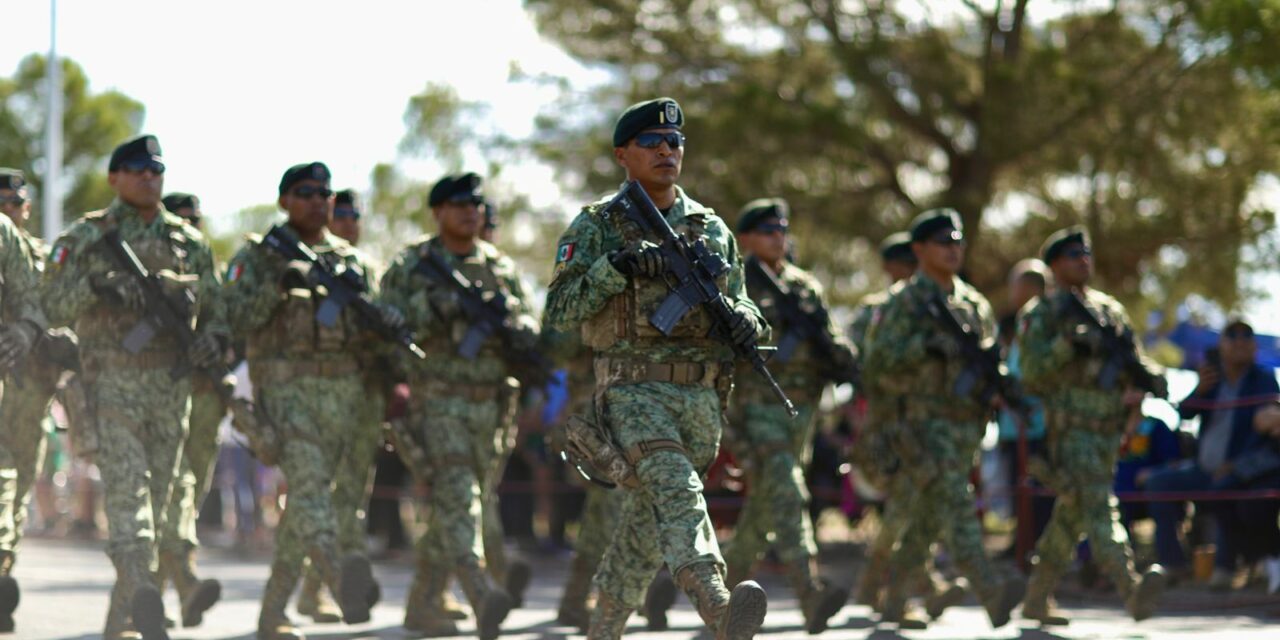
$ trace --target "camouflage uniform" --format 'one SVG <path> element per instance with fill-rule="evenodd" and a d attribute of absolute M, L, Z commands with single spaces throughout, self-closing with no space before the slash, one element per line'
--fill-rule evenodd
<path fill-rule="evenodd" d="M 775 357 L 770 364 L 776 379 L 800 412 L 793 420 L 776 400 L 769 386 L 746 365 L 739 365 L 734 401 L 735 428 L 729 436 L 748 470 L 748 496 L 736 524 L 733 540 L 724 553 L 729 586 L 749 577 L 754 563 L 773 545 L 786 570 L 787 579 L 799 597 L 811 633 L 821 633 L 828 619 L 842 607 L 848 594 L 843 589 L 827 587 L 817 579 L 817 545 L 808 509 L 810 498 L 803 473 L 811 457 L 817 405 L 827 381 L 821 371 L 835 369 L 849 371 L 855 367 L 853 348 L 830 323 L 825 329 L 835 347 L 829 361 L 823 361 L 824 355 L 811 342 L 800 345 L 785 363 Z M 801 311 L 811 313 L 825 307 L 821 285 L 812 275 L 785 261 L 775 276 L 780 285 L 798 296 Z M 795 328 L 787 326 L 772 292 L 748 279 L 748 292 L 771 327 L 776 342 Z"/>
<path fill-rule="evenodd" d="M 605 199 L 584 208 L 560 240 L 555 275 L 548 292 L 544 322 L 562 332 L 581 329 L 585 344 L 595 352 L 596 418 L 633 465 L 641 487 L 628 491 L 624 512 L 594 579 L 601 599 L 594 612 L 589 637 L 618 637 L 630 613 L 642 603 L 653 574 L 665 563 L 697 607 L 705 623 L 719 635 L 730 601 L 723 581 L 724 565 L 702 494 L 702 474 L 717 454 L 723 416 L 721 400 L 730 387 L 733 355 L 727 346 L 708 337 L 712 319 L 704 309 L 694 309 L 666 337 L 648 323 L 648 317 L 669 291 L 661 279 L 627 278 L 610 263 L 607 254 L 643 239 L 638 229 L 618 218 L 602 217 Z M 677 233 L 705 240 L 709 248 L 724 257 L 732 269 L 718 283 L 733 307 L 751 315 L 767 335 L 767 326 L 746 294 L 736 241 L 720 218 L 677 188 L 675 203 L 664 215 Z"/>
<path fill-rule="evenodd" d="M 335 482 L 344 455 L 363 444 L 358 442 L 370 435 L 359 427 L 367 424 L 365 390 L 358 355 L 381 346 L 348 308 L 331 328 L 323 325 L 314 316 L 324 293 L 288 285 L 287 260 L 252 236 L 230 263 L 225 291 L 229 316 L 236 334 L 246 340 L 249 373 L 257 393 L 257 407 L 282 441 L 278 463 L 289 485 L 288 501 L 276 533 L 275 553 L 259 620 L 259 637 L 288 636 L 293 631 L 284 611 L 306 558 L 316 565 L 325 584 L 338 596 L 343 617 L 349 624 L 368 620 L 370 590 L 375 588 L 367 560 L 360 554 L 348 554 L 339 562 L 339 519 L 334 498 Z M 321 241 L 309 248 L 330 266 L 354 270 L 371 293 L 376 293 L 376 282 L 369 277 L 369 260 L 347 243 L 325 230 Z M 285 233 L 297 238 L 291 227 L 284 226 Z"/>
<path fill-rule="evenodd" d="M 894 493 L 903 510 L 903 518 L 895 522 L 897 549 L 889 563 L 891 578 L 885 600 L 885 619 L 900 618 L 906 602 L 907 576 L 914 574 L 927 560 L 931 543 L 941 536 L 962 574 L 968 579 L 996 627 L 1008 622 L 1008 611 L 1021 595 L 1021 584 L 1012 578 L 998 579 L 985 555 L 969 477 L 991 409 L 970 397 L 957 397 L 952 389 L 965 364 L 958 359 L 959 345 L 922 310 L 932 296 L 941 296 L 953 313 L 980 335 L 985 344 L 994 341 L 995 324 L 989 304 L 981 294 L 957 278 L 952 279 L 953 291 L 948 294 L 930 278 L 917 273 L 881 307 L 870 329 L 864 363 L 864 378 L 882 402 L 898 411 L 897 428 L 890 434 L 891 443 L 900 459 L 916 461 L 898 470 L 907 483 Z"/>
<path fill-rule="evenodd" d="M 180 463 L 183 442 L 187 436 L 191 378 L 172 379 L 170 369 L 189 354 L 179 352 L 172 336 L 162 331 L 135 355 L 120 347 L 125 334 L 139 321 L 139 314 L 107 303 L 91 288 L 91 279 L 119 269 L 97 243 L 107 230 L 114 227 L 153 274 L 165 270 L 196 277 L 197 327 L 205 334 L 226 334 L 225 313 L 214 295 L 219 285 L 211 252 L 201 233 L 164 209 L 148 224 L 135 209 L 117 198 L 106 210 L 90 213 L 70 226 L 54 244 L 44 275 L 44 305 L 52 324 L 73 324 L 79 338 L 86 391 L 94 409 L 100 445 L 96 460 L 104 481 L 109 535 L 107 550 L 118 572 L 104 634 L 112 638 L 128 629 L 129 604 L 132 599 L 136 615 L 139 598 L 151 599 L 148 590 L 156 587 L 153 573 L 158 531 L 163 531 L 164 513 Z"/>
<path fill-rule="evenodd" d="M 1037 545 L 1038 560 L 1030 581 L 1023 616 L 1052 619 L 1051 592 L 1070 565 L 1074 550 L 1081 537 L 1088 538 L 1094 559 L 1114 583 L 1136 619 L 1150 616 L 1154 598 L 1162 585 L 1157 569 L 1142 578 L 1136 574 L 1126 530 L 1119 520 L 1116 499 L 1112 492 L 1114 472 L 1128 410 L 1122 400 L 1128 381 L 1123 375 L 1114 389 L 1102 389 L 1096 381 L 1108 354 L 1081 348 L 1072 342 L 1077 329 L 1066 309 L 1070 291 L 1061 291 L 1029 302 L 1020 315 L 1018 336 L 1022 379 L 1028 392 L 1043 399 L 1047 432 L 1048 475 L 1040 479 L 1059 493 L 1051 518 Z M 1084 293 L 1086 304 L 1110 327 L 1129 328 L 1129 320 L 1123 307 L 1113 297 L 1089 288 Z M 1158 366 L 1143 359 L 1144 366 L 1155 375 L 1161 375 Z"/>
<path fill-rule="evenodd" d="M 422 238 L 400 253 L 391 264 L 382 281 L 384 300 L 402 311 L 428 358 L 405 362 L 411 393 L 404 430 L 410 436 L 397 439 L 397 448 L 417 479 L 430 484 L 432 504 L 427 531 L 416 544 L 417 566 L 404 622 L 409 629 L 448 632 L 454 624 L 428 603 L 438 602 L 451 572 L 457 577 L 476 614 L 482 637 L 493 634 L 514 602 L 484 568 L 494 554 L 485 544 L 484 514 L 496 483 L 494 478 L 514 416 L 518 395 L 510 364 L 503 356 L 503 345 L 496 335 L 489 337 L 473 360 L 458 355 L 458 346 L 469 326 L 456 301 L 455 289 L 415 272 L 415 267 L 427 251 L 435 251 L 467 278 L 487 291 L 506 295 L 514 329 L 529 348 L 536 346 L 538 323 L 530 314 L 529 296 L 512 261 L 492 245 L 478 240 L 471 256 L 453 256 L 438 238 Z"/>

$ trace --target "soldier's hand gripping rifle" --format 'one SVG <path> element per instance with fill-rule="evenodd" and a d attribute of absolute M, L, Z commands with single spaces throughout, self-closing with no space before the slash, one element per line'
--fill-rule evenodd
<path fill-rule="evenodd" d="M 663 279 L 671 292 L 649 319 L 649 323 L 665 335 L 670 335 L 682 318 L 699 305 L 711 316 L 715 336 L 733 348 L 737 356 L 746 360 L 768 383 L 791 417 L 797 416 L 797 410 L 769 371 L 760 346 L 755 342 L 745 345 L 735 344 L 729 339 L 732 322 L 736 314 L 715 281 L 731 269 L 730 265 L 701 240 L 691 242 L 676 233 L 637 181 L 631 180 L 604 208 L 602 215 L 606 217 L 618 215 L 635 224 L 648 236 L 657 238 L 659 249 L 664 256 L 667 270 Z"/>
<path fill-rule="evenodd" d="M 288 233 L 281 224 L 272 227 L 263 239 L 263 244 L 288 260 L 298 260 L 311 264 L 310 276 L 327 290 L 325 298 L 316 312 L 316 321 L 327 328 L 335 326 L 343 309 L 349 306 L 355 311 L 363 323 L 384 339 L 399 345 L 421 360 L 427 356 L 414 341 L 412 333 L 405 327 L 388 325 L 379 306 L 369 299 L 363 279 L 352 269 L 336 270 L 316 255 L 311 249 Z"/>
<path fill-rule="evenodd" d="M 1080 292 L 1073 290 L 1067 298 L 1067 312 L 1078 317 L 1091 329 L 1097 332 L 1101 337 L 1100 351 L 1106 359 L 1098 376 L 1098 383 L 1105 390 L 1114 389 L 1122 372 L 1128 374 L 1134 386 L 1144 391 L 1159 395 L 1165 386 L 1158 383 L 1157 377 L 1146 368 L 1137 354 L 1137 347 L 1132 330 L 1127 327 L 1122 328 L 1110 325 L 1085 303 Z"/>
<path fill-rule="evenodd" d="M 427 247 L 413 269 L 430 281 L 449 288 L 456 294 L 459 308 L 468 325 L 468 330 L 459 344 L 458 355 L 468 360 L 476 358 L 486 340 L 496 335 L 503 347 L 505 359 L 512 364 L 514 376 L 528 387 L 542 387 L 551 379 L 555 366 L 540 350 L 523 345 L 519 340 L 508 296 L 501 291 L 485 291 L 452 266 L 435 248 Z"/>
<path fill-rule="evenodd" d="M 827 330 L 830 323 L 828 311 L 820 305 L 813 305 L 813 309 L 805 309 L 799 294 L 783 283 L 755 257 L 751 256 L 744 261 L 745 277 L 750 287 L 768 291 L 777 303 L 777 309 L 786 328 L 785 332 L 777 341 L 777 350 L 770 359 L 784 364 L 790 361 L 798 347 L 806 342 L 816 349 L 824 365 L 823 376 L 838 384 L 848 383 L 860 386 L 860 372 L 856 365 L 844 367 L 840 366 L 841 358 L 840 349 Z"/>
<path fill-rule="evenodd" d="M 1001 397 L 1006 407 L 1021 419 L 1028 420 L 1030 409 L 1017 381 L 1003 369 L 998 343 L 983 347 L 980 332 L 966 323 L 962 323 L 939 295 L 935 295 L 924 303 L 924 312 L 935 321 L 942 330 L 956 341 L 960 348 L 959 360 L 964 364 L 964 368 L 954 384 L 953 391 L 957 396 L 975 398 L 984 405 L 989 404 L 997 394 Z"/>

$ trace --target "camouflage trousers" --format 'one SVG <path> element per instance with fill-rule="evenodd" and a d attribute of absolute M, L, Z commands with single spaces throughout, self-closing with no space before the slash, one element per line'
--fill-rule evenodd
<path fill-rule="evenodd" d="M 798 405 L 799 415 L 792 420 L 784 408 L 774 403 L 753 403 L 742 406 L 743 419 L 737 431 L 750 455 L 747 498 L 735 526 L 734 538 L 724 553 L 725 564 L 747 576 L 751 567 L 768 549 L 771 539 L 781 562 L 789 564 L 817 556 L 817 547 L 808 507 L 810 498 L 805 481 L 804 468 L 811 454 L 810 445 L 816 414 L 812 405 Z"/>
<path fill-rule="evenodd" d="M 610 490 L 590 482 L 585 489 L 586 495 L 580 522 L 578 535 L 575 541 L 575 553 L 591 567 L 594 574 L 615 532 L 615 526 L 620 520 L 623 513 L 626 493 L 621 490 Z"/>
<path fill-rule="evenodd" d="M 218 451 L 218 431 L 227 409 L 216 391 L 202 386 L 212 383 L 206 378 L 193 380 L 193 385 L 199 389 L 192 393 L 189 433 L 183 449 L 179 470 L 167 508 L 164 529 L 161 539 L 163 550 L 183 553 L 198 546 L 196 523 L 200 505 L 208 490 Z"/>
<path fill-rule="evenodd" d="M 976 502 L 969 476 L 986 424 L 940 418 L 924 418 L 904 424 L 893 436 L 893 445 L 901 459 L 915 461 L 901 468 L 900 473 L 910 485 L 903 485 L 894 497 L 902 510 L 902 517 L 894 522 L 896 543 L 895 552 L 889 562 L 890 590 L 907 589 L 910 577 L 918 574 L 931 555 L 930 548 L 934 541 L 943 540 L 960 572 L 980 596 L 998 586 L 996 577 L 982 545 L 981 527 L 976 514 Z"/>
<path fill-rule="evenodd" d="M 1083 538 L 1088 538 L 1093 557 L 1100 567 L 1114 582 L 1122 595 L 1126 595 L 1138 580 L 1126 530 L 1119 520 L 1118 502 L 1112 491 L 1112 482 L 1119 443 L 1116 433 L 1100 433 L 1086 428 L 1074 429 L 1051 424 L 1048 436 L 1050 464 L 1055 478 L 1044 479 L 1059 494 L 1052 515 L 1037 545 L 1038 561 L 1031 580 L 1049 592 L 1069 568 L 1078 542 Z"/>
<path fill-rule="evenodd" d="M 274 564 L 299 568 L 305 558 L 337 557 L 339 518 L 335 504 L 335 483 L 343 456 L 352 450 L 365 418 L 365 388 L 358 374 L 336 377 L 301 377 L 259 385 L 261 404 L 274 428 L 281 432 L 283 444 L 278 464 L 288 484 L 286 505 L 276 532 Z"/>
<path fill-rule="evenodd" d="M 691 563 L 714 563 L 723 578 L 724 564 L 703 496 L 702 472 L 713 460 L 718 450 L 722 417 L 719 397 L 714 389 L 660 382 L 613 385 L 603 392 L 602 419 L 615 442 L 625 450 L 647 441 L 670 440 L 681 443 L 686 453 L 660 449 L 641 458 L 635 465 L 640 488 L 627 491 L 621 519 L 612 530 L 613 536 L 593 580 L 596 588 L 627 608 L 639 608 L 654 574 L 665 564 L 674 576 Z"/>
<path fill-rule="evenodd" d="M 43 367 L 26 367 L 19 381 L 10 376 L 5 378 L 3 395 L 0 399 L 0 551 L 14 552 L 19 544 L 26 519 L 31 490 L 45 456 L 47 419 L 50 401 L 55 390 L 59 372 Z"/>
<path fill-rule="evenodd" d="M 514 421 L 519 388 L 507 387 L 507 393 L 500 397 L 498 432 L 495 439 L 496 454 L 486 470 L 482 487 L 482 539 L 487 568 L 499 580 L 504 579 L 508 564 L 504 544 L 505 536 L 502 524 L 498 493 L 498 488 L 515 446 L 516 429 Z M 478 437 L 488 440 L 484 435 Z"/>

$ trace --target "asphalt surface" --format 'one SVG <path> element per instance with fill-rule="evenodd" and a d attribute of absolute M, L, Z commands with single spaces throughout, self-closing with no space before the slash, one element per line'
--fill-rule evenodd
<path fill-rule="evenodd" d="M 1129 621 L 1111 597 L 1089 596 L 1059 598 L 1074 618 L 1070 626 L 1048 632 L 1019 619 L 1002 629 L 992 630 L 976 602 L 949 610 L 927 630 L 899 634 L 890 627 L 876 627 L 866 607 L 848 606 L 833 619 L 833 628 L 821 637 L 835 639 L 888 639 L 1017 638 L 1030 640 L 1142 638 L 1211 640 L 1280 638 L 1280 597 L 1267 599 L 1257 591 L 1216 599 L 1196 592 L 1171 594 L 1157 617 L 1139 624 Z M 100 638 L 113 571 L 100 543 L 29 539 L 22 544 L 15 573 L 22 587 L 22 601 L 16 616 L 17 632 L 11 637 L 34 640 Z M 173 639 L 253 639 L 262 587 L 268 572 L 268 558 L 261 554 L 247 556 L 219 550 L 208 550 L 201 555 L 202 576 L 221 579 L 224 599 L 206 615 L 202 628 L 173 630 Z M 535 579 L 526 597 L 526 608 L 513 612 L 506 624 L 504 637 L 523 639 L 577 636 L 575 631 L 553 622 L 568 559 L 560 554 L 534 557 Z M 400 626 L 411 568 L 407 562 L 379 562 L 374 568 L 385 594 L 370 623 L 352 627 L 337 625 L 304 625 L 308 639 L 408 638 Z M 772 599 L 762 638 L 806 638 L 796 603 L 779 576 L 767 574 L 761 578 Z M 633 616 L 628 637 L 676 639 L 708 638 L 694 610 L 682 597 L 671 616 L 672 629 L 662 633 L 645 632 L 643 619 Z M 842 571 L 828 571 L 835 580 L 853 582 L 852 570 Z M 474 637 L 474 626 L 467 622 L 462 624 L 462 635 Z M 170 613 L 177 611 L 176 595 L 166 595 Z"/>

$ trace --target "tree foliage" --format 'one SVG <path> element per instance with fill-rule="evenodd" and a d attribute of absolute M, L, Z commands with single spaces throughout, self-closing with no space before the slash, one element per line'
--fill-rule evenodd
<path fill-rule="evenodd" d="M 1276 168 L 1277 159 L 1262 126 L 1276 111 L 1276 100 L 1240 71 L 1241 61 L 1199 22 L 1194 3 L 1152 0 L 1118 0 L 1104 7 L 1044 0 L 899 2 L 892 0 L 525 0 L 540 29 L 579 61 L 614 71 L 616 84 L 566 97 L 539 121 L 536 151 L 559 168 L 569 184 L 594 192 L 616 185 L 619 173 L 607 154 L 612 119 L 629 102 L 660 95 L 674 95 L 686 109 L 686 180 L 695 196 L 732 217 L 742 202 L 767 194 L 791 200 L 804 261 L 825 271 L 834 292 L 845 300 L 879 283 L 859 273 L 870 246 L 927 207 L 951 206 L 963 216 L 971 243 L 969 277 L 990 293 L 997 293 L 1012 262 L 1035 253 L 1047 233 L 1070 223 L 1086 223 L 1097 242 L 1100 283 L 1129 301 L 1172 307 L 1184 294 L 1199 293 L 1228 307 L 1239 305 L 1239 274 L 1264 265 L 1243 261 L 1241 248 L 1255 244 L 1274 221 L 1254 196 L 1259 179 Z M 1062 8 L 1059 17 L 1038 20 L 1033 8 Z"/>
<path fill-rule="evenodd" d="M 61 57 L 63 97 L 63 145 L 64 215 L 69 218 L 87 211 L 104 207 L 114 196 L 106 182 L 105 160 L 117 144 L 139 131 L 145 111 L 141 103 L 117 91 L 91 92 L 85 71 L 72 60 Z M 35 191 L 41 193 L 46 162 L 45 151 L 46 119 L 45 115 L 47 58 L 37 53 L 22 59 L 13 77 L 0 79 L 0 165 L 23 169 Z M 33 207 L 32 229 L 39 229 L 39 207 Z"/>

